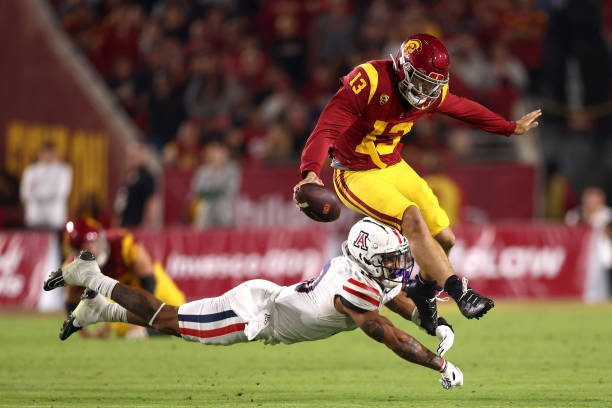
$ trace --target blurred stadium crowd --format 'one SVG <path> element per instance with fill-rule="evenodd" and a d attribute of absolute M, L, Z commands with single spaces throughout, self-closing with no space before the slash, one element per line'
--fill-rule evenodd
<path fill-rule="evenodd" d="M 478 100 L 509 118 L 521 97 L 535 92 L 542 65 L 542 49 L 548 16 L 530 1 L 308 1 L 146 1 L 136 2 L 55 0 L 54 5 L 64 28 L 97 68 L 124 107 L 146 136 L 146 141 L 165 154 L 166 162 L 190 167 L 197 163 L 199 144 L 224 133 L 225 140 L 239 157 L 276 164 L 295 161 L 321 110 L 339 86 L 338 78 L 363 61 L 385 58 L 396 51 L 409 32 L 429 32 L 444 39 L 453 57 L 453 92 Z M 420 125 L 410 146 L 431 150 L 438 161 L 456 160 L 470 151 L 452 131 L 458 124 L 434 123 Z"/>
<path fill-rule="evenodd" d="M 427 32 L 443 38 L 452 56 L 452 92 L 477 100 L 510 119 L 534 106 L 542 106 L 545 112 L 539 137 L 522 140 L 482 136 L 481 132 L 441 116 L 416 123 L 405 151 L 406 159 L 417 169 L 432 173 L 457 163 L 500 160 L 532 163 L 546 170 L 547 216 L 559 218 L 579 201 L 576 196 L 588 186 L 599 186 L 611 196 L 612 182 L 612 141 L 610 90 L 612 43 L 612 14 L 609 0 L 493 0 L 316 0 L 222 1 L 152 0 L 134 1 L 112 0 L 50 0 L 60 24 L 97 69 L 116 98 L 143 133 L 143 142 L 151 147 L 164 166 L 190 170 L 214 160 L 270 165 L 297 164 L 302 147 L 324 106 L 339 86 L 338 78 L 363 61 L 388 57 L 410 33 Z M 228 149 L 228 160 L 205 150 L 212 144 Z"/>

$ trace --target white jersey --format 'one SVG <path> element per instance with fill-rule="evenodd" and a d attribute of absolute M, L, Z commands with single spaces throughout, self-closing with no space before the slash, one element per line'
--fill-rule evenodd
<path fill-rule="evenodd" d="M 209 344 L 228 344 L 256 340 L 264 340 L 267 344 L 288 343 L 324 339 L 342 331 L 352 330 L 357 327 L 348 315 L 338 312 L 334 306 L 335 296 L 341 296 L 357 310 L 371 311 L 379 309 L 399 294 L 401 288 L 399 284 L 392 289 L 383 288 L 378 282 L 364 274 L 357 265 L 344 256 L 339 256 L 329 261 L 315 279 L 289 286 L 280 286 L 268 281 L 257 279 L 244 282 L 223 295 L 215 298 L 206 298 L 180 305 L 178 313 L 179 329 L 183 339 Z"/>
<path fill-rule="evenodd" d="M 330 260 L 324 267 L 318 277 L 312 280 L 282 288 L 273 303 L 271 314 L 271 330 L 266 330 L 270 336 L 267 341 L 272 343 L 281 342 L 287 344 L 303 341 L 324 339 L 342 331 L 352 330 L 357 327 L 350 317 L 337 311 L 334 306 L 334 300 L 337 295 L 341 296 L 356 308 L 366 311 L 379 310 L 388 302 L 398 295 L 401 289 L 401 284 L 391 289 L 383 288 L 378 282 L 364 274 L 357 265 L 344 256 L 340 256 Z"/>

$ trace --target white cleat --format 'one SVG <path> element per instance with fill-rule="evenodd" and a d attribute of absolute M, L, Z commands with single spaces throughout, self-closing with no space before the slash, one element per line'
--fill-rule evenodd
<path fill-rule="evenodd" d="M 447 361 L 444 369 L 441 373 L 441 378 L 439 381 L 444 389 L 449 389 L 463 385 L 463 374 L 460 369 L 448 361 Z"/>
<path fill-rule="evenodd" d="M 46 292 L 60 287 L 72 285 L 73 286 L 82 286 L 87 287 L 92 278 L 101 274 L 100 268 L 96 261 L 95 257 L 90 251 L 82 251 L 76 259 L 68 265 L 64 266 L 57 270 L 52 272 L 44 283 L 43 287 Z"/>
<path fill-rule="evenodd" d="M 89 289 L 86 289 L 81 298 L 80 302 L 74 310 L 63 323 L 59 336 L 61 340 L 64 340 L 74 333 L 89 325 L 104 321 L 104 312 L 110 303 L 105 298 L 94 291 Z"/>

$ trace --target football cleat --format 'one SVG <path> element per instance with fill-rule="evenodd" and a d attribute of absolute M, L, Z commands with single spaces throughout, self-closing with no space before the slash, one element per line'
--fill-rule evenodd
<path fill-rule="evenodd" d="M 441 373 L 441 377 L 439 382 L 444 389 L 449 389 L 463 385 L 463 374 L 460 369 L 448 361 L 446 361 L 444 367 L 443 371 Z"/>
<path fill-rule="evenodd" d="M 438 324 L 437 305 L 435 294 L 435 285 L 427 283 L 423 283 L 418 275 L 416 279 L 408 283 L 404 289 L 406 293 L 414 302 L 418 310 L 420 321 L 420 326 L 429 334 L 433 336 L 434 335 Z M 427 296 L 429 294 L 432 296 Z"/>
<path fill-rule="evenodd" d="M 62 267 L 57 270 L 52 272 L 44 283 L 43 290 L 48 291 L 69 285 L 80 286 L 87 286 L 86 283 L 92 275 L 101 274 L 100 270 L 94 255 L 88 251 L 82 251 L 74 261 L 67 265 Z"/>
<path fill-rule="evenodd" d="M 474 318 L 478 319 L 488 312 L 492 308 L 494 307 L 494 301 L 491 299 L 481 295 L 469 288 L 467 284 L 467 279 L 463 278 L 462 282 L 463 286 L 463 293 L 457 302 L 459 308 L 461 312 L 466 318 L 470 319 Z"/>
<path fill-rule="evenodd" d="M 103 297 L 98 295 L 98 293 L 90 289 L 86 289 L 82 296 L 80 302 L 75 309 L 64 322 L 60 331 L 59 337 L 61 341 L 65 340 L 74 333 L 89 325 L 102 321 L 102 311 L 107 307 L 108 303 Z"/>

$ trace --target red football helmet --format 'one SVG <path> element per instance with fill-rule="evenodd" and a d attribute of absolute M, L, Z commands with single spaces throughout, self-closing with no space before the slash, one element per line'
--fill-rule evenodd
<path fill-rule="evenodd" d="M 99 222 L 92 218 L 76 218 L 68 221 L 65 226 L 65 235 L 71 247 L 74 251 L 79 251 L 86 249 L 94 253 L 100 266 L 104 265 L 108 258 L 109 252 L 109 246 L 105 236 L 104 230 L 102 226 Z"/>
<path fill-rule="evenodd" d="M 422 110 L 429 108 L 440 95 L 443 87 L 449 80 L 450 57 L 445 47 L 440 40 L 430 34 L 415 34 L 402 43 L 396 56 L 391 55 L 398 80 L 399 93 L 414 107 Z"/>

